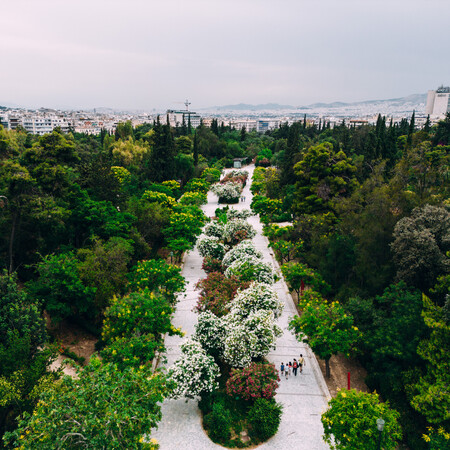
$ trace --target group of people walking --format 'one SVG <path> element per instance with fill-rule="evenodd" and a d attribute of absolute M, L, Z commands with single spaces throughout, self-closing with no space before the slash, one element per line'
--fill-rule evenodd
<path fill-rule="evenodd" d="M 300 358 L 298 360 L 294 358 L 292 363 L 290 360 L 286 365 L 282 362 L 280 367 L 281 377 L 285 376 L 285 379 L 288 379 L 292 372 L 293 376 L 297 376 L 297 371 L 299 371 L 301 375 L 303 368 L 304 366 L 305 368 L 305 361 L 302 354 L 300 354 Z"/>

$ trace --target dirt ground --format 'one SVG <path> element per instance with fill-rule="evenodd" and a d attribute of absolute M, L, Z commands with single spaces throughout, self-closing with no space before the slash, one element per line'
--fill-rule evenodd
<path fill-rule="evenodd" d="M 58 327 L 51 326 L 47 316 L 47 327 L 50 333 L 58 344 L 61 350 L 64 348 L 74 353 L 79 357 L 84 358 L 84 365 L 88 363 L 90 358 L 95 351 L 95 345 L 98 339 L 98 338 L 84 330 L 80 327 L 74 324 L 70 324 L 65 322 L 61 323 Z M 61 353 L 51 367 L 54 370 L 60 367 L 63 361 L 71 358 Z M 74 375 L 76 371 L 71 367 L 68 366 L 64 368 L 64 373 Z"/>

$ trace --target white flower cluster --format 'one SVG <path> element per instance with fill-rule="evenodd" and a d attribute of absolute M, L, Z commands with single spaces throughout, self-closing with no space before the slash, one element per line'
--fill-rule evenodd
<path fill-rule="evenodd" d="M 211 191 L 217 195 L 222 201 L 230 202 L 238 200 L 242 192 L 242 185 L 239 183 L 228 182 L 223 184 L 218 183 L 211 186 Z"/>
<path fill-rule="evenodd" d="M 230 176 L 232 177 L 241 176 L 248 176 L 248 171 L 247 171 L 243 169 L 235 169 L 231 171 L 226 174 Z"/>
<path fill-rule="evenodd" d="M 225 272 L 225 276 L 229 278 L 234 275 L 238 277 L 243 274 L 248 273 L 254 273 L 254 280 L 261 283 L 274 284 L 276 277 L 274 270 L 272 265 L 264 262 L 254 257 L 244 256 L 240 259 L 236 260 L 227 268 Z"/>
<path fill-rule="evenodd" d="M 260 310 L 250 313 L 244 320 L 241 315 L 230 313 L 223 318 L 227 331 L 224 347 L 223 357 L 225 361 L 234 367 L 245 367 L 255 358 L 266 356 L 271 350 L 275 348 L 275 341 L 282 333 L 281 328 L 275 324 L 274 315 L 271 311 Z"/>
<path fill-rule="evenodd" d="M 235 238 L 236 234 L 241 231 L 246 231 L 246 239 L 252 239 L 256 234 L 256 232 L 252 225 L 245 220 L 241 219 L 236 219 L 230 221 L 226 224 L 224 229 L 223 238 L 225 242 L 232 242 Z"/>
<path fill-rule="evenodd" d="M 241 219 L 246 219 L 254 214 L 248 209 L 237 210 L 233 208 L 230 208 L 227 212 L 227 218 L 228 220 Z"/>
<path fill-rule="evenodd" d="M 205 236 L 198 239 L 197 243 L 197 247 L 201 256 L 204 257 L 211 257 L 219 259 L 222 259 L 226 251 L 224 244 L 220 242 L 219 238 L 212 236 Z"/>
<path fill-rule="evenodd" d="M 222 238 L 224 231 L 224 224 L 220 222 L 217 220 L 213 220 L 205 226 L 204 231 L 203 231 L 205 235 L 215 237 L 222 239 Z"/>
<path fill-rule="evenodd" d="M 198 317 L 198 322 L 195 328 L 195 332 L 194 339 L 199 341 L 204 349 L 211 354 L 221 355 L 223 351 L 226 334 L 225 325 L 224 321 L 209 311 L 200 313 Z"/>
<path fill-rule="evenodd" d="M 277 294 L 270 284 L 268 284 L 255 282 L 248 288 L 242 291 L 239 291 L 237 295 L 229 305 L 230 309 L 230 313 L 245 318 L 250 314 L 260 310 L 272 312 L 275 318 L 280 318 L 284 305 L 279 299 Z"/>
<path fill-rule="evenodd" d="M 226 253 L 223 259 L 222 263 L 224 267 L 228 267 L 235 261 L 239 259 L 244 259 L 247 257 L 253 258 L 262 259 L 263 256 L 261 252 L 256 249 L 250 238 L 242 241 Z"/>
<path fill-rule="evenodd" d="M 219 385 L 216 381 L 220 374 L 219 368 L 215 362 L 213 357 L 208 355 L 199 342 L 193 340 L 189 340 L 181 346 L 182 356 L 175 363 L 168 376 L 177 384 L 172 394 L 172 398 L 179 398 L 184 397 L 189 398 L 193 398 L 207 392 L 211 392 L 218 389 Z"/>

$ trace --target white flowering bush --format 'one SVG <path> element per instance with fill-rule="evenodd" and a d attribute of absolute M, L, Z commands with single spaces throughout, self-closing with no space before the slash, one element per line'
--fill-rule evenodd
<path fill-rule="evenodd" d="M 235 245 L 244 240 L 248 239 L 252 239 L 256 234 L 256 232 L 252 225 L 246 221 L 242 219 L 237 219 L 227 222 L 224 228 L 223 237 L 223 241 L 231 245 Z"/>
<path fill-rule="evenodd" d="M 225 324 L 223 320 L 208 310 L 198 315 L 198 322 L 195 327 L 195 332 L 194 339 L 201 343 L 202 347 L 211 355 L 221 355 L 223 351 L 226 334 Z"/>
<path fill-rule="evenodd" d="M 219 202 L 224 203 L 236 203 L 238 202 L 242 192 L 242 185 L 239 183 L 227 182 L 223 184 L 218 183 L 211 186 L 211 191 L 219 197 Z"/>
<path fill-rule="evenodd" d="M 254 281 L 269 284 L 273 284 L 278 278 L 271 264 L 266 263 L 254 257 L 243 255 L 241 259 L 236 260 L 225 270 L 225 276 L 229 278 L 234 275 L 242 281 Z"/>
<path fill-rule="evenodd" d="M 205 226 L 204 231 L 203 231 L 205 235 L 215 237 L 222 239 L 224 231 L 224 224 L 220 222 L 217 220 L 213 220 Z"/>
<path fill-rule="evenodd" d="M 210 257 L 218 259 L 222 259 L 226 251 L 224 244 L 216 237 L 212 236 L 205 236 L 198 239 L 197 243 L 197 247 L 201 256 L 206 257 Z"/>
<path fill-rule="evenodd" d="M 248 209 L 237 210 L 233 208 L 230 208 L 227 212 L 227 218 L 228 220 L 241 219 L 246 219 L 254 214 Z"/>
<path fill-rule="evenodd" d="M 220 376 L 220 371 L 212 356 L 208 355 L 199 342 L 195 340 L 189 340 L 181 346 L 182 356 L 175 363 L 173 367 L 169 372 L 169 377 L 177 384 L 172 394 L 172 398 L 194 398 L 201 395 L 218 389 L 219 385 L 216 379 Z"/>
<path fill-rule="evenodd" d="M 284 305 L 279 299 L 277 294 L 270 284 L 255 282 L 249 288 L 239 292 L 229 305 L 231 315 L 232 314 L 238 315 L 244 318 L 250 314 L 260 310 L 272 312 L 275 319 L 281 316 Z"/>
<path fill-rule="evenodd" d="M 226 253 L 223 259 L 222 263 L 224 267 L 228 267 L 235 261 L 240 259 L 244 259 L 247 257 L 259 259 L 262 259 L 263 256 L 261 252 L 257 250 L 251 240 L 245 239 L 238 244 Z"/>
<path fill-rule="evenodd" d="M 233 177 L 243 176 L 244 177 L 248 177 L 248 171 L 243 169 L 235 169 L 227 173 L 228 176 Z"/>
<path fill-rule="evenodd" d="M 223 318 L 227 332 L 224 345 L 223 359 L 229 364 L 234 367 L 244 367 L 250 364 L 253 358 L 266 356 L 275 346 L 276 339 L 282 334 L 282 330 L 275 324 L 273 312 L 261 310 L 250 314 L 244 320 L 240 315 L 231 313 Z"/>

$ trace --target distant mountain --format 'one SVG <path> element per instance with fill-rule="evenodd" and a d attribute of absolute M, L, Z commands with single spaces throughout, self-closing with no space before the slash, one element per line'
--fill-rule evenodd
<path fill-rule="evenodd" d="M 370 100 L 355 102 L 338 102 L 326 103 L 320 102 L 304 106 L 299 106 L 285 105 L 276 103 L 256 104 L 257 105 L 241 103 L 232 105 L 214 106 L 215 107 L 202 108 L 199 110 L 208 111 L 266 111 L 289 110 L 300 110 L 326 108 L 327 109 L 339 108 L 355 106 L 362 106 L 389 104 L 393 106 L 397 106 L 405 104 L 420 104 L 426 102 L 427 94 L 413 94 L 405 97 L 379 100 Z"/>

